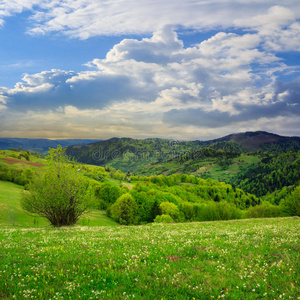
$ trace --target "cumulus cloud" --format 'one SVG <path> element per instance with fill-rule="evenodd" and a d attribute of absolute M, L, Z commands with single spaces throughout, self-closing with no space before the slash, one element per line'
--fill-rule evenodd
<path fill-rule="evenodd" d="M 299 78 L 290 83 L 278 80 L 278 75 L 291 71 L 276 54 L 275 48 L 266 45 L 267 38 L 280 28 L 281 33 L 288 32 L 297 25 L 294 13 L 287 9 L 279 21 L 275 18 L 280 7 L 275 7 L 265 13 L 272 24 L 264 22 L 262 14 L 255 19 L 252 27 L 241 33 L 220 32 L 208 39 L 189 47 L 185 46 L 176 33 L 176 27 L 168 25 L 159 28 L 150 38 L 132 39 L 125 39 L 111 49 L 104 59 L 96 58 L 86 64 L 87 71 L 75 72 L 55 69 L 34 74 L 27 74 L 11 89 L 0 87 L 0 122 L 2 135 L 22 136 L 21 131 L 37 136 L 56 137 L 75 137 L 108 138 L 112 136 L 123 136 L 142 137 L 155 136 L 175 138 L 193 138 L 217 135 L 233 132 L 237 128 L 272 130 L 270 120 L 280 120 L 281 123 L 298 124 L 300 91 Z M 280 38 L 274 38 L 273 42 L 283 51 Z M 60 4 L 49 1 L 46 5 L 52 5 L 55 10 Z M 80 8 L 81 1 L 75 1 Z M 90 1 L 85 1 L 88 8 Z"/>
<path fill-rule="evenodd" d="M 297 21 L 295 12 L 285 7 L 281 6 L 274 6 L 269 9 L 267 13 L 260 15 L 258 15 L 248 19 L 241 19 L 235 20 L 235 25 L 251 29 L 257 31 L 259 36 L 263 39 L 263 47 L 266 49 L 276 51 L 300 51 L 300 23 Z"/>

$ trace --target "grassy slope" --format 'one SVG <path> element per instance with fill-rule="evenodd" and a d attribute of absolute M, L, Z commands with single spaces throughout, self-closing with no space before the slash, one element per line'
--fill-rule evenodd
<path fill-rule="evenodd" d="M 279 299 L 298 299 L 300 292 L 299 280 L 300 276 L 300 253 L 299 249 L 300 227 L 300 218 L 278 218 L 232 221 L 160 225 L 158 224 L 130 227 L 88 227 L 29 229 L 0 229 L 0 298 L 13 299 L 35 298 L 40 299 L 194 299 Z"/>
<path fill-rule="evenodd" d="M 250 165 L 258 163 L 261 159 L 256 156 L 250 156 L 242 154 L 240 157 L 232 159 L 232 164 L 226 168 L 222 168 L 218 163 L 216 158 L 204 158 L 198 161 L 187 161 L 182 164 L 179 163 L 175 160 L 158 164 L 149 164 L 148 167 L 142 170 L 138 170 L 137 173 L 141 173 L 145 175 L 162 174 L 167 175 L 175 173 L 183 173 L 195 175 L 199 176 L 204 177 L 206 176 L 219 181 L 228 181 L 235 176 L 245 168 Z"/>
<path fill-rule="evenodd" d="M 20 198 L 23 187 L 17 185 L 9 182 L 0 181 L 0 227 L 7 226 L 30 227 L 35 226 L 39 227 L 43 227 L 49 225 L 49 223 L 45 219 L 31 216 L 25 213 L 20 206 Z M 105 216 L 104 212 L 96 210 L 88 212 L 78 224 L 80 225 L 97 226 L 108 226 L 119 225 L 111 219 Z"/>
<path fill-rule="evenodd" d="M 17 226 L 25 227 L 32 226 L 45 226 L 49 224 L 48 222 L 41 218 L 34 217 L 30 216 L 24 212 L 20 206 L 20 197 L 23 187 L 10 182 L 4 182 L 0 181 L 0 226 L 12 226 L 10 225 Z"/>

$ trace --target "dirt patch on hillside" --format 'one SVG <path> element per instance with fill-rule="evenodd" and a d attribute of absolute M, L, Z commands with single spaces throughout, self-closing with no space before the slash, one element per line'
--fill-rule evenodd
<path fill-rule="evenodd" d="M 21 163 L 26 164 L 37 167 L 44 167 L 45 165 L 40 163 L 36 163 L 28 161 L 21 160 L 14 158 L 3 158 L 4 162 L 8 164 L 12 164 Z"/>

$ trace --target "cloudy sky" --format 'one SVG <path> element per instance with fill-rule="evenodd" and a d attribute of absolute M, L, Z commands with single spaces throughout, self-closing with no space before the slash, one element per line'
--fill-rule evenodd
<path fill-rule="evenodd" d="M 184 140 L 191 139 L 205 140 L 236 132 L 264 130 L 283 135 L 300 135 L 300 5 L 298 0 L 135 0 L 0 0 L 0 137 L 58 138 L 83 138 L 104 139 L 112 137 L 131 137 L 136 138 L 161 137 Z"/>

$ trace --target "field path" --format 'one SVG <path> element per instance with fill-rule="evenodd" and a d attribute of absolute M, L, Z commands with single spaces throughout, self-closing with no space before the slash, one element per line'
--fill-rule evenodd
<path fill-rule="evenodd" d="M 4 162 L 8 164 L 12 164 L 21 163 L 26 164 L 37 167 L 44 167 L 45 165 L 40 163 L 36 163 L 28 161 L 26 161 L 14 158 L 3 158 Z"/>

